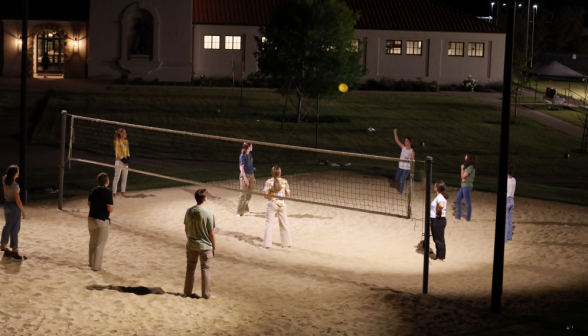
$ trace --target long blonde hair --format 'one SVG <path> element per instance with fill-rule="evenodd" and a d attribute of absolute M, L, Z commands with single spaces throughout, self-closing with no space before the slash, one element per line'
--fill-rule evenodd
<path fill-rule="evenodd" d="M 122 134 L 127 132 L 126 131 L 124 128 L 121 128 L 115 131 L 114 140 L 114 146 L 116 146 L 118 142 L 122 140 L 123 139 Z"/>
<path fill-rule="evenodd" d="M 272 168 L 271 173 L 273 177 L 274 182 L 271 190 L 274 193 L 278 193 L 280 190 L 281 192 L 282 187 L 281 182 L 280 184 L 279 179 L 281 176 L 281 169 L 279 166 L 275 165 Z"/>

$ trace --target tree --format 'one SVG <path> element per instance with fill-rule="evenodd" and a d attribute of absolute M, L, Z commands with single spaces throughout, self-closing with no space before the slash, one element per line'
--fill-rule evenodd
<path fill-rule="evenodd" d="M 255 54 L 258 60 L 259 71 L 262 75 L 271 77 L 278 82 L 282 94 L 288 93 L 286 88 L 292 88 L 298 96 L 297 119 L 301 123 L 302 96 L 315 98 L 319 95 L 323 98 L 332 98 L 342 95 L 338 90 L 339 83 L 346 83 L 350 88 L 354 88 L 365 73 L 360 64 L 361 54 L 358 45 L 354 43 L 354 27 L 359 18 L 359 14 L 354 13 L 342 2 L 334 0 L 296 0 L 279 5 L 274 11 L 272 23 L 259 29 L 260 35 L 256 37 L 258 50 Z"/>

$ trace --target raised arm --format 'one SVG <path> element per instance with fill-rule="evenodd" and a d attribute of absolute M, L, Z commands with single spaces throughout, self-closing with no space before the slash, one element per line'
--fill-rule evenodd
<path fill-rule="evenodd" d="M 404 144 L 400 142 L 397 134 L 397 129 L 394 129 L 394 135 L 396 143 L 402 148 L 404 148 Z"/>

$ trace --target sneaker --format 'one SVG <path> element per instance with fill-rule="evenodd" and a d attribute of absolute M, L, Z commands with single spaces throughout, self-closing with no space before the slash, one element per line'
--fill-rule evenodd
<path fill-rule="evenodd" d="M 241 217 L 241 215 L 239 214 L 237 214 L 236 217 Z"/>
<path fill-rule="evenodd" d="M 243 215 L 248 216 L 252 214 L 249 212 L 245 212 L 245 214 Z"/>
<path fill-rule="evenodd" d="M 17 253 L 19 252 L 12 252 L 12 258 L 19 261 L 27 260 L 27 257 L 26 256 L 22 256 Z"/>

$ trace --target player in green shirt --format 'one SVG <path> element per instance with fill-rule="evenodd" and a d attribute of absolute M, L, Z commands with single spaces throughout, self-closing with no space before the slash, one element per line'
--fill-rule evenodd
<path fill-rule="evenodd" d="M 187 268 L 186 272 L 184 294 L 189 297 L 194 297 L 192 292 L 194 283 L 194 274 L 199 258 L 201 263 L 202 298 L 207 299 L 215 299 L 216 297 L 211 295 L 210 286 L 210 280 L 212 260 L 215 254 L 215 235 L 214 231 L 215 225 L 214 214 L 208 209 L 204 207 L 207 200 L 207 189 L 198 189 L 195 194 L 197 205 L 190 208 L 186 212 L 184 221 L 187 240 L 186 246 L 187 260 Z"/>

